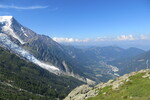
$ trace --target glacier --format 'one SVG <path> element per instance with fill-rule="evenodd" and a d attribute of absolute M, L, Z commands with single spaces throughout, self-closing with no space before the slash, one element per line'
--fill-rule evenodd
<path fill-rule="evenodd" d="M 16 44 L 12 42 L 8 36 L 6 34 L 0 33 L 0 46 L 2 46 L 10 50 L 19 55 L 20 55 L 25 58 L 31 62 L 32 62 L 37 65 L 49 71 L 50 72 L 54 73 L 55 74 L 59 74 L 60 73 L 60 69 L 52 65 L 47 64 L 39 60 L 27 51 L 22 48 Z"/>

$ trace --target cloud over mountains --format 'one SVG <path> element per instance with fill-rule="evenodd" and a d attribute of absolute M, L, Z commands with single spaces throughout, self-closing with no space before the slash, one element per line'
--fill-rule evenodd
<path fill-rule="evenodd" d="M 70 38 L 68 38 L 64 37 L 66 38 L 62 37 L 53 37 L 53 41 L 54 40 L 60 43 L 68 43 L 79 42 L 77 43 L 82 42 L 100 42 L 115 41 L 127 41 L 142 40 L 149 40 L 150 38 L 150 36 L 146 35 L 142 35 L 144 34 L 137 36 L 135 36 L 131 34 L 129 35 L 122 35 L 114 37 L 98 37 L 94 39 L 90 38 L 84 39 Z"/>

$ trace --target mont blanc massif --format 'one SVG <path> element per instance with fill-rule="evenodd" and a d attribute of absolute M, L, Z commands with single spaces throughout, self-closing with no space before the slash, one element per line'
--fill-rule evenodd
<path fill-rule="evenodd" d="M 63 100 L 61 99 L 70 100 L 115 100 L 114 97 L 117 98 L 116 100 L 121 100 L 125 99 L 130 100 L 150 100 L 149 91 L 147 87 L 150 83 L 149 79 L 150 77 L 150 71 L 145 69 L 149 68 L 150 55 L 150 51 L 146 51 L 133 47 L 126 49 L 115 46 L 107 46 L 103 47 L 93 46 L 85 48 L 81 48 L 74 46 L 60 44 L 56 42 L 48 36 L 42 35 L 36 33 L 30 29 L 20 24 L 14 17 L 10 16 L 1 16 L 0 19 L 0 99 L 3 100 Z M 144 94 L 144 90 L 138 90 L 142 91 L 143 95 L 134 94 L 131 88 L 135 88 L 145 83 L 145 92 L 148 94 Z M 128 92 L 131 92 L 129 97 Z M 123 95 L 118 93 L 124 93 Z M 139 79 L 140 81 L 136 80 Z"/>

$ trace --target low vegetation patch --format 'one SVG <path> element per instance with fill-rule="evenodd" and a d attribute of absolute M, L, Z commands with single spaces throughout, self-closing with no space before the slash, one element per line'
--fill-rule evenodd
<path fill-rule="evenodd" d="M 150 79 L 148 78 L 143 78 L 142 76 L 146 74 L 147 73 L 139 73 L 135 75 L 130 77 L 129 78 L 130 81 L 126 82 L 123 82 L 125 83 L 121 86 L 120 86 L 118 90 L 112 90 L 112 86 L 108 86 L 103 88 L 99 90 L 99 94 L 95 97 L 88 98 L 87 100 L 125 100 L 123 99 L 128 100 L 150 100 Z"/>

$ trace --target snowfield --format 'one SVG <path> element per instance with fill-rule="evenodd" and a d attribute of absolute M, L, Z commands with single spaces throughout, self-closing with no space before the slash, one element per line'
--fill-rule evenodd
<path fill-rule="evenodd" d="M 3 28 L 2 26 L 2 31 L 7 34 L 10 35 L 16 39 L 22 44 L 26 43 L 22 41 L 15 33 L 11 27 L 12 23 L 12 21 L 13 17 L 11 16 L 0 16 L 0 23 L 4 24 Z"/>
<path fill-rule="evenodd" d="M 12 42 L 6 34 L 0 33 L 0 45 L 10 50 L 11 50 L 17 54 L 27 59 L 37 65 L 38 65 L 43 68 L 53 73 L 58 74 L 60 70 L 56 67 L 45 63 L 41 61 L 40 61 L 37 59 L 32 55 L 28 52 L 20 47 L 16 44 Z"/>

